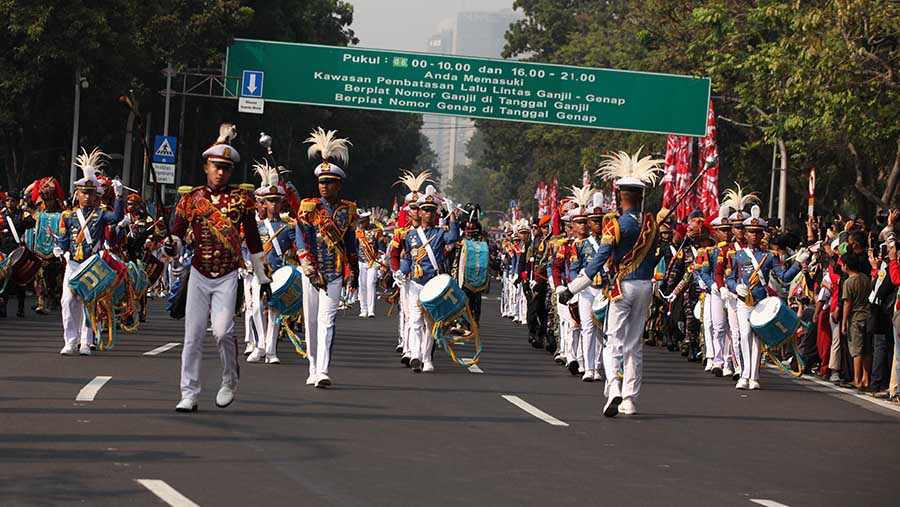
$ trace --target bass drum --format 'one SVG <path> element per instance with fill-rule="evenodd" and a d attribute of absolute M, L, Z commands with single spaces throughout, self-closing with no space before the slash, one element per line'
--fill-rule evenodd
<path fill-rule="evenodd" d="M 419 294 L 419 302 L 424 310 L 435 323 L 439 323 L 452 319 L 462 311 L 467 303 L 467 296 L 454 279 L 445 273 L 433 278 L 425 284 Z"/>

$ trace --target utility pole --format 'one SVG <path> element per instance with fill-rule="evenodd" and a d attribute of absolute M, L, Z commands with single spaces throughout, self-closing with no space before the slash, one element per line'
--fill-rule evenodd
<path fill-rule="evenodd" d="M 80 117 L 80 92 L 82 85 L 81 67 L 79 66 L 76 70 L 74 84 L 75 91 L 74 98 L 73 129 L 71 151 L 71 159 L 69 193 L 74 193 L 75 183 L 77 179 L 77 168 L 75 162 L 78 152 L 79 123 Z"/>
<path fill-rule="evenodd" d="M 171 61 L 168 61 L 166 69 L 163 72 L 166 77 L 166 83 L 165 104 L 163 126 L 163 135 L 168 137 L 169 129 L 170 105 L 172 93 L 172 78 L 175 74 L 175 72 Z M 160 193 L 165 200 L 165 185 L 159 182 L 160 188 Z M 162 206 L 164 203 L 160 203 Z"/>
<path fill-rule="evenodd" d="M 780 170 L 779 197 L 778 216 L 781 222 L 782 227 L 786 227 L 787 190 L 787 153 L 786 146 L 783 139 L 778 139 L 778 147 L 780 151 Z"/>

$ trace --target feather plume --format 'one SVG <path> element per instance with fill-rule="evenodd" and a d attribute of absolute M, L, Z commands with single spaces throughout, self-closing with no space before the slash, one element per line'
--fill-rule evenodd
<path fill-rule="evenodd" d="M 387 210 L 381 207 L 374 207 L 371 211 L 373 221 L 381 223 L 385 222 L 388 218 L 388 214 Z"/>
<path fill-rule="evenodd" d="M 229 144 L 237 135 L 236 125 L 229 123 L 224 123 L 220 125 L 219 134 L 215 144 Z"/>
<path fill-rule="evenodd" d="M 596 172 L 597 175 L 606 180 L 614 180 L 628 177 L 635 178 L 651 185 L 655 185 L 663 169 L 662 165 L 664 161 L 660 159 L 653 159 L 650 155 L 640 158 L 640 154 L 643 148 L 642 146 L 635 154 L 631 155 L 624 151 L 620 151 L 604 155 L 604 161 Z"/>
<path fill-rule="evenodd" d="M 261 179 L 261 187 L 265 188 L 277 185 L 279 182 L 279 171 L 277 167 L 269 166 L 268 162 L 264 161 L 263 163 L 255 162 L 253 166 L 254 171 Z"/>
<path fill-rule="evenodd" d="M 430 195 L 432 196 L 436 196 L 436 187 L 430 184 L 426 186 L 425 193 L 426 196 Z"/>
<path fill-rule="evenodd" d="M 400 183 L 404 185 L 412 192 L 418 192 L 426 182 L 434 182 L 430 177 L 431 175 L 430 171 L 425 170 L 416 175 L 409 171 L 403 171 L 399 179 L 395 184 Z"/>
<path fill-rule="evenodd" d="M 317 127 L 304 142 L 312 144 L 308 149 L 308 154 L 309 158 L 314 158 L 318 153 L 325 163 L 329 158 L 346 163 L 349 159 L 349 151 L 348 147 L 353 145 L 348 139 L 335 137 L 337 130 L 324 131 L 321 127 Z"/>
<path fill-rule="evenodd" d="M 95 148 L 89 155 L 83 147 L 82 150 L 82 154 L 77 156 L 74 164 L 81 169 L 86 177 L 90 179 L 96 180 L 98 171 L 104 167 L 109 156 L 103 152 L 99 148 Z"/>
<path fill-rule="evenodd" d="M 572 198 L 580 208 L 585 208 L 592 203 L 594 189 L 589 185 L 585 185 L 580 187 L 571 186 Z"/>
<path fill-rule="evenodd" d="M 735 189 L 729 189 L 724 192 L 725 199 L 722 203 L 722 206 L 729 206 L 736 211 L 741 211 L 751 204 L 758 204 L 761 202 L 756 193 L 744 194 L 743 190 L 739 184 L 735 183 Z"/>

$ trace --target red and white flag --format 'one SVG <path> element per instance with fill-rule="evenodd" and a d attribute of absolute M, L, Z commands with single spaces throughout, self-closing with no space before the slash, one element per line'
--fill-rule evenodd
<path fill-rule="evenodd" d="M 704 215 L 709 216 L 717 213 L 719 208 L 718 197 L 719 164 L 715 120 L 715 116 L 712 101 L 710 101 L 708 111 L 707 136 L 699 140 L 699 163 L 704 168 L 709 160 L 715 159 L 715 163 L 707 168 L 698 185 L 697 196 L 699 206 Z"/>

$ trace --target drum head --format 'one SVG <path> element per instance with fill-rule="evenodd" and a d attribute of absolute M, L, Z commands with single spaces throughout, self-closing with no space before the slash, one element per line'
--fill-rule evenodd
<path fill-rule="evenodd" d="M 608 300 L 605 296 L 597 294 L 594 298 L 592 304 L 592 311 L 599 311 L 608 306 Z"/>
<path fill-rule="evenodd" d="M 99 254 L 93 254 L 82 262 L 80 266 L 72 276 L 74 278 L 76 278 L 84 272 L 88 270 L 92 267 L 95 257 L 99 257 Z"/>
<path fill-rule="evenodd" d="M 767 297 L 758 303 L 751 312 L 750 317 L 750 322 L 751 326 L 762 326 L 772 321 L 781 309 L 782 303 L 781 299 L 777 297 Z"/>
<path fill-rule="evenodd" d="M 290 266 L 283 266 L 275 271 L 272 276 L 272 280 L 271 287 L 273 291 L 276 291 L 282 287 L 287 284 L 293 274 L 294 268 Z"/>
<path fill-rule="evenodd" d="M 419 297 L 421 301 L 430 301 L 439 297 L 445 292 L 451 281 L 451 277 L 446 274 L 441 274 L 426 283 L 420 292 Z"/>
<path fill-rule="evenodd" d="M 19 246 L 13 251 L 9 254 L 7 262 L 9 266 L 15 265 L 21 258 L 25 252 L 25 247 Z"/>

